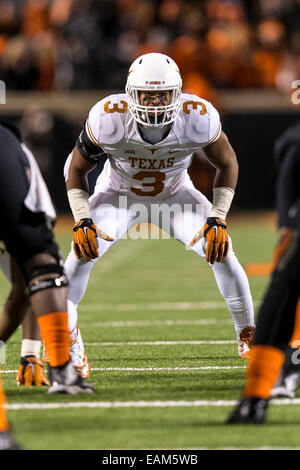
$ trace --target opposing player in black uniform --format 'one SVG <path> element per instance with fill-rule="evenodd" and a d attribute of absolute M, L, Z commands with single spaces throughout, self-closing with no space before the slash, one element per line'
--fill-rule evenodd
<path fill-rule="evenodd" d="M 0 204 L 1 210 L 0 239 L 5 245 L 7 250 L 16 261 L 13 274 L 17 282 L 24 283 L 31 307 L 38 321 L 43 339 L 49 355 L 49 365 L 50 387 L 48 393 L 92 393 L 93 387 L 81 377 L 70 363 L 69 348 L 69 338 L 67 304 L 67 279 L 64 272 L 61 256 L 53 235 L 51 220 L 55 221 L 55 212 L 49 194 L 34 157 L 28 149 L 21 141 L 17 128 L 5 125 L 0 125 Z M 14 444 L 10 434 L 4 407 L 5 403 L 4 394 L 0 383 L 0 449 L 14 448 Z"/>
<path fill-rule="evenodd" d="M 275 142 L 274 154 L 278 168 L 278 175 L 276 192 L 277 196 L 277 205 L 281 238 L 275 251 L 274 260 L 274 267 L 269 285 L 262 304 L 259 311 L 253 348 L 251 352 L 247 373 L 247 378 L 242 400 L 228 418 L 228 423 L 247 423 L 262 424 L 264 420 L 272 389 L 284 362 L 286 349 L 291 345 L 300 345 L 300 192 L 300 122 L 288 130 Z"/>

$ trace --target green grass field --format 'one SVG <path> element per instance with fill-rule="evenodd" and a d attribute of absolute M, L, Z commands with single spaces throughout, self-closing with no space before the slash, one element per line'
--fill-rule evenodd
<path fill-rule="evenodd" d="M 231 317 L 219 293 L 209 266 L 192 252 L 186 250 L 174 240 L 120 240 L 94 268 L 86 294 L 79 308 L 79 323 L 92 370 L 90 379 L 96 390 L 92 396 L 47 396 L 45 388 L 17 388 L 15 371 L 18 367 L 21 333 L 20 328 L 7 344 L 3 380 L 9 406 L 8 413 L 16 437 L 25 449 L 151 449 L 300 448 L 299 426 L 300 422 L 300 404 L 273 404 L 269 409 L 267 424 L 260 426 L 230 426 L 224 424 L 233 402 L 238 399 L 243 386 L 246 361 L 238 357 Z M 232 218 L 230 230 L 236 252 L 242 264 L 270 261 L 277 236 L 273 225 L 268 217 Z M 268 277 L 249 277 L 254 301 L 257 305 L 263 294 Z M 65 231 L 57 230 L 57 237 L 64 255 L 68 252 L 71 234 L 66 227 Z M 2 302 L 8 290 L 8 285 L 2 275 L 0 286 Z M 217 340 L 221 344 L 208 344 Z"/>

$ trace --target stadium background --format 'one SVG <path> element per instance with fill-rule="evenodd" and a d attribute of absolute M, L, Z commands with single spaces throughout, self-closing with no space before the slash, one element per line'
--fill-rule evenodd
<path fill-rule="evenodd" d="M 6 83 L 6 105 L 0 105 L 0 119 L 8 119 L 20 124 L 25 139 L 36 155 L 59 213 L 69 212 L 62 174 L 63 164 L 74 143 L 91 106 L 110 92 L 123 92 L 129 65 L 140 54 L 153 51 L 167 53 L 177 62 L 182 74 L 185 91 L 191 91 L 213 102 L 222 115 L 223 129 L 228 135 L 238 157 L 240 168 L 239 182 L 234 203 L 236 210 L 274 208 L 274 172 L 272 160 L 272 149 L 274 141 L 284 129 L 298 119 L 299 106 L 291 104 L 292 82 L 300 77 L 300 0 L 186 0 L 0 0 L 0 78 Z M 213 171 L 198 154 L 191 169 L 195 184 L 209 197 Z"/>
<path fill-rule="evenodd" d="M 271 257 L 277 238 L 274 213 L 267 217 L 265 212 L 275 208 L 275 174 L 272 158 L 273 143 L 285 128 L 299 119 L 299 107 L 291 102 L 292 82 L 300 78 L 300 0 L 294 0 L 20 0 L 0 0 L 0 79 L 6 83 L 6 104 L 0 104 L 0 118 L 20 124 L 25 140 L 36 156 L 60 215 L 70 214 L 63 179 L 63 166 L 92 105 L 111 92 L 123 92 L 129 65 L 140 54 L 153 51 L 168 53 L 178 64 L 182 73 L 185 91 L 191 91 L 213 102 L 221 114 L 223 127 L 237 153 L 240 169 L 238 186 L 230 218 L 230 234 L 240 261 L 247 269 L 256 310 L 267 283 Z M 9 407 L 8 413 L 18 440 L 26 449 L 151 448 L 258 448 L 299 448 L 299 407 L 296 403 L 271 407 L 268 427 L 232 430 L 223 424 L 243 385 L 245 363 L 238 358 L 232 323 L 209 268 L 172 240 L 121 240 L 93 270 L 87 293 L 79 309 L 80 325 L 92 371 L 91 380 L 97 389 L 92 397 L 47 397 L 44 390 L 17 388 L 14 371 L 18 367 L 21 331 L 17 332 L 8 344 L 3 376 Z M 214 171 L 198 152 L 190 169 L 196 185 L 209 197 Z M 191 408 L 122 408 L 122 402 L 204 400 L 199 409 Z M 72 219 L 58 218 L 57 235 L 64 257 L 68 253 L 72 230 Z M 5 300 L 9 286 L 2 276 L 0 284 L 1 299 Z M 167 342 L 160 346 L 150 346 L 147 342 Z M 81 402 L 76 413 L 71 407 Z M 96 408 L 88 409 L 92 400 Z M 115 408 L 115 402 L 121 403 L 121 408 Z"/>

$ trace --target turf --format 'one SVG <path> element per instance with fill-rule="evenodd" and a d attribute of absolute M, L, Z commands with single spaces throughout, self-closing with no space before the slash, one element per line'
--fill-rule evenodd
<path fill-rule="evenodd" d="M 90 379 L 96 388 L 95 394 L 88 396 L 47 396 L 45 389 L 16 387 L 15 373 L 4 373 L 3 378 L 8 404 L 38 404 L 107 403 L 110 408 L 9 409 L 8 414 L 18 440 L 25 449 L 145 449 L 296 448 L 300 447 L 298 428 L 300 420 L 300 405 L 270 405 L 267 423 L 263 426 L 230 426 L 224 424 L 232 405 L 228 406 L 123 407 L 111 407 L 118 402 L 149 402 L 238 400 L 243 386 L 246 362 L 238 357 L 236 344 L 230 342 L 235 336 L 231 318 L 217 289 L 212 272 L 205 262 L 173 240 L 133 240 L 127 239 L 113 246 L 93 270 L 86 294 L 79 308 L 79 323 L 92 370 Z M 242 264 L 270 261 L 277 236 L 273 224 L 265 217 L 231 218 L 230 231 L 236 252 Z M 14 370 L 18 368 L 21 332 L 19 328 L 6 347 L 6 362 L 1 370 Z M 267 284 L 268 277 L 249 277 L 253 297 L 258 305 Z M 57 238 L 65 257 L 68 253 L 71 232 L 67 225 L 57 227 Z M 3 300 L 8 290 L 8 283 L 1 276 L 0 291 Z M 212 341 L 230 341 L 225 344 L 188 344 L 187 342 Z M 182 344 L 139 344 L 156 341 L 180 341 Z M 208 370 L 209 366 L 224 367 Z"/>

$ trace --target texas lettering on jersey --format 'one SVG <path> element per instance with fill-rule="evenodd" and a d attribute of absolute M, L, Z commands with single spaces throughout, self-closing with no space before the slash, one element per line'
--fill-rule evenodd
<path fill-rule="evenodd" d="M 167 136 L 161 141 L 153 145 L 143 139 L 135 121 L 128 108 L 127 94 L 113 94 L 100 101 L 91 109 L 86 124 L 86 130 L 91 142 L 101 147 L 108 156 L 104 169 L 96 182 L 105 189 L 110 188 L 121 193 L 134 197 L 151 197 L 157 199 L 162 199 L 175 193 L 188 178 L 187 170 L 193 153 L 199 148 L 204 147 L 217 140 L 221 132 L 221 126 L 219 114 L 212 104 L 196 95 L 182 94 L 182 107 Z"/>

